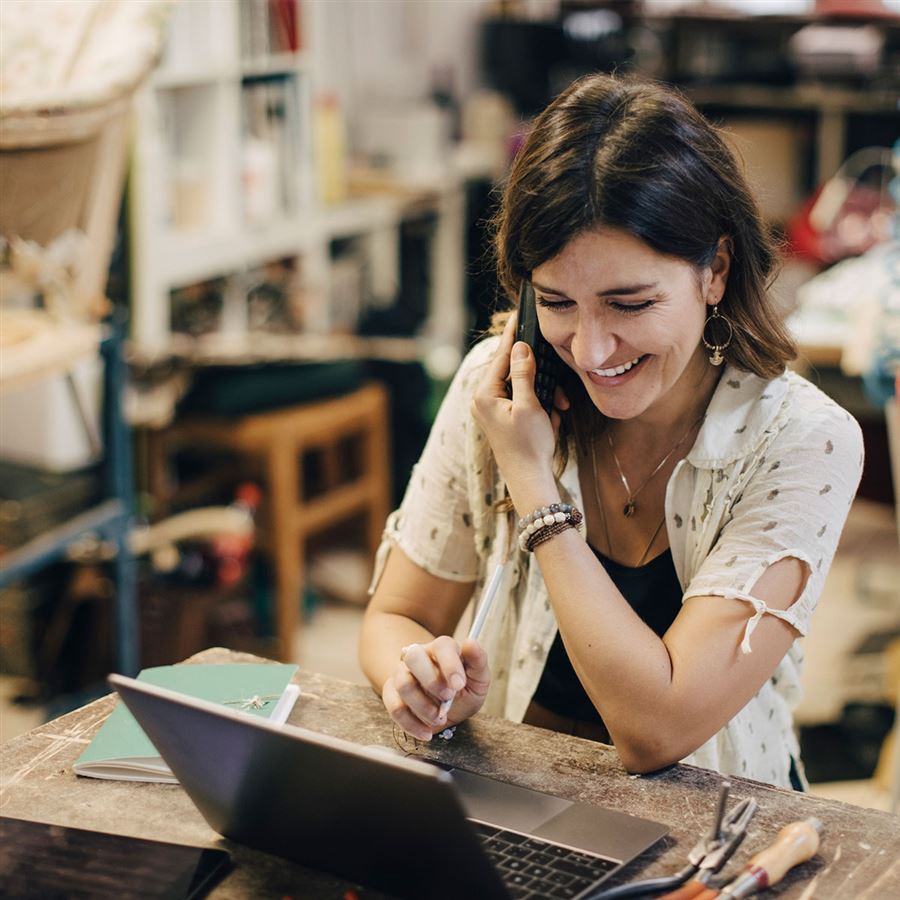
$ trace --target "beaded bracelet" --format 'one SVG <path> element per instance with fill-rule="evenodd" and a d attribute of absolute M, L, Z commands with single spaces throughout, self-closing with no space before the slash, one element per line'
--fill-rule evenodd
<path fill-rule="evenodd" d="M 566 503 L 554 503 L 547 506 L 538 508 L 528 515 L 519 519 L 520 531 L 518 537 L 519 548 L 526 552 L 530 551 L 534 546 L 566 528 L 579 525 L 583 518 L 581 513 L 576 507 Z M 539 541 L 534 541 L 534 536 L 556 525 L 565 526 L 553 531 L 553 534 L 548 534 Z"/>
<path fill-rule="evenodd" d="M 527 540 L 525 548 L 527 552 L 531 552 L 539 545 L 550 539 L 556 535 L 575 526 L 572 522 L 567 521 L 560 523 L 555 523 L 536 532 Z"/>

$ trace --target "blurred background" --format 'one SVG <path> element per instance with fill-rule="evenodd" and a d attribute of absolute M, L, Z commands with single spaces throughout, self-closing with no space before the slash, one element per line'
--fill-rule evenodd
<path fill-rule="evenodd" d="M 73 0 L 6 0 L 0 7 L 0 736 L 4 740 L 101 694 L 106 673 L 175 662 L 211 645 L 247 650 L 360 682 L 355 641 L 385 515 L 398 503 L 449 379 L 504 299 L 498 294 L 487 227 L 509 164 L 537 112 L 576 77 L 599 70 L 636 73 L 678 85 L 728 136 L 784 249 L 784 264 L 772 288 L 800 343 L 797 369 L 853 413 L 863 426 L 867 455 L 864 477 L 805 647 L 807 695 L 797 714 L 808 773 L 817 792 L 885 809 L 896 802 L 900 753 L 889 744 L 900 684 L 900 558 L 896 486 L 900 481 L 900 428 L 896 392 L 900 347 L 900 267 L 896 207 L 900 184 L 900 3 L 895 0 Z"/>

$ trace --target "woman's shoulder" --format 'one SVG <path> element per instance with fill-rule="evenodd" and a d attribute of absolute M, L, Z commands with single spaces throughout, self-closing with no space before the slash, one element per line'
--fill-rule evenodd
<path fill-rule="evenodd" d="M 483 376 L 485 367 L 493 357 L 501 337 L 492 335 L 481 340 L 468 350 L 457 368 L 442 400 L 438 418 L 446 424 L 451 421 L 455 423 L 452 427 L 467 429 L 471 418 L 471 402 L 476 388 Z"/>
<path fill-rule="evenodd" d="M 844 408 L 810 381 L 796 373 L 788 371 L 782 377 L 785 389 L 776 431 L 766 455 L 770 459 L 793 460 L 799 467 L 808 469 L 809 476 L 828 474 L 829 483 L 836 479 L 855 488 L 861 475 L 865 455 L 862 431 L 855 418 Z"/>
<path fill-rule="evenodd" d="M 810 381 L 794 371 L 786 371 L 782 377 L 785 381 L 787 389 L 785 393 L 785 426 L 789 433 L 797 438 L 817 434 L 831 434 L 853 440 L 853 444 L 862 444 L 861 430 L 855 418 L 832 398 Z"/>
<path fill-rule="evenodd" d="M 474 390 L 475 385 L 481 376 L 484 366 L 488 364 L 495 354 L 501 339 L 501 335 L 487 335 L 474 344 L 465 355 L 458 369 L 455 379 L 459 381 L 460 386 L 464 393 L 471 394 Z"/>
<path fill-rule="evenodd" d="M 468 351 L 465 356 L 461 365 L 463 367 L 476 367 L 488 362 L 494 356 L 501 341 L 502 335 L 498 334 L 487 334 L 480 338 Z"/>
<path fill-rule="evenodd" d="M 688 458 L 695 466 L 716 468 L 754 455 L 763 442 L 775 446 L 786 452 L 803 449 L 820 443 L 843 448 L 840 457 L 844 459 L 844 451 L 859 458 L 862 445 L 861 432 L 854 418 L 830 397 L 802 376 L 790 371 L 769 379 L 729 367 L 725 372 L 707 410 L 707 419 Z"/>

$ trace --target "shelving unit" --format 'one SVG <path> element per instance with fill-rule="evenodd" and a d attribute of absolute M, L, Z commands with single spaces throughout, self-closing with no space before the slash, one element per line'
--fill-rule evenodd
<path fill-rule="evenodd" d="M 34 477 L 16 478 L 24 505 L 39 511 L 0 559 L 0 588 L 30 577 L 49 564 L 87 555 L 110 562 L 115 590 L 107 611 L 114 630 L 112 654 L 116 671 L 135 675 L 139 664 L 135 564 L 130 545 L 133 487 L 130 433 L 124 419 L 122 400 L 125 381 L 122 326 L 117 309 L 101 324 L 126 167 L 128 124 L 133 93 L 155 64 L 165 18 L 164 4 L 85 4 L 75 11 L 34 4 L 27 15 L 14 15 L 3 26 L 9 31 L 8 63 L 20 73 L 4 95 L 0 133 L 3 209 L 0 231 L 15 249 L 17 238 L 29 243 L 29 264 L 41 276 L 21 278 L 14 252 L 3 262 L 4 326 L 0 380 L 3 408 L 22 412 L 3 421 L 23 442 L 8 457 L 28 465 Z M 56 482 L 46 516 L 40 513 L 42 468 L 81 469 L 100 456 L 100 430 L 103 438 L 104 499 L 94 503 L 94 471 L 80 471 Z M 103 362 L 103 425 L 95 421 L 92 376 Z M 23 59 L 45 59 L 59 65 L 53 78 L 40 79 L 47 66 L 22 65 Z M 64 504 L 55 492 L 71 481 L 86 486 Z M 79 450 L 78 425 L 84 426 L 86 453 Z M 56 383 L 62 380 L 64 404 L 57 404 Z M 13 631 L 25 654 L 32 649 Z M 5 391 L 21 395 L 11 404 Z M 32 620 L 30 604 L 22 613 Z M 46 641 L 48 653 L 58 648 Z"/>
<path fill-rule="evenodd" d="M 347 324 L 333 320 L 331 243 L 353 237 L 367 257 L 367 276 L 376 282 L 374 293 L 395 292 L 399 279 L 399 230 L 404 221 L 426 208 L 434 212 L 437 224 L 431 251 L 431 293 L 426 321 L 415 337 L 390 341 L 355 339 L 353 355 L 378 355 L 386 350 L 390 358 L 420 357 L 425 347 L 441 344 L 461 348 L 465 328 L 464 285 L 464 176 L 451 168 L 443 182 L 421 189 L 369 195 L 328 206 L 318 200 L 314 153 L 315 48 L 303 45 L 318 4 L 284 0 L 197 0 L 177 6 L 163 63 L 138 98 L 130 196 L 133 317 L 129 358 L 144 365 L 175 356 L 197 364 L 279 359 L 327 358 L 348 344 Z M 247 293 L 259 269 L 282 261 L 294 271 L 294 301 L 302 314 L 278 334 L 255 334 L 249 324 Z M 187 334 L 173 322 L 172 299 L 180 290 L 216 279 L 221 309 L 215 329 Z M 263 28 L 267 16 L 271 27 L 276 12 L 295 16 L 293 32 Z"/>
<path fill-rule="evenodd" d="M 851 154 L 860 148 L 859 122 L 866 123 L 865 135 L 876 134 L 875 141 L 889 143 L 900 133 L 900 110 L 897 92 L 879 86 L 866 89 L 832 84 L 802 83 L 791 85 L 746 84 L 686 85 L 683 90 L 706 115 L 725 126 L 746 164 L 751 186 L 765 216 L 776 228 L 784 229 L 813 192 L 835 175 Z M 838 367 L 845 342 L 847 325 L 844 320 L 828 321 L 819 314 L 798 307 L 798 288 L 816 274 L 820 267 L 809 260 L 787 256 L 772 289 L 789 316 L 786 322 L 798 343 L 804 365 Z"/>
<path fill-rule="evenodd" d="M 805 113 L 815 116 L 814 146 L 815 162 L 813 176 L 816 184 L 820 184 L 835 174 L 847 155 L 847 141 L 848 121 L 851 115 L 879 115 L 895 117 L 900 128 L 897 92 L 880 89 L 865 90 L 817 84 L 800 84 L 788 87 L 745 84 L 736 85 L 694 86 L 684 88 L 689 96 L 701 109 L 763 114 L 779 113 L 787 115 Z"/>
<path fill-rule="evenodd" d="M 104 426 L 106 499 L 75 517 L 34 538 L 27 543 L 5 554 L 0 561 L 0 589 L 33 575 L 49 564 L 66 559 L 75 546 L 88 539 L 111 544 L 115 587 L 115 651 L 116 671 L 134 675 L 138 669 L 138 640 L 136 570 L 129 543 L 132 514 L 133 483 L 130 436 L 122 414 L 122 391 L 125 380 L 121 328 L 112 322 L 102 335 L 99 328 L 87 326 L 76 331 L 78 352 L 56 353 L 58 359 L 52 369 L 46 368 L 39 355 L 30 367 L 22 365 L 11 370 L 7 364 L 0 380 L 0 390 L 12 390 L 37 380 L 50 377 L 66 377 L 79 360 L 97 353 L 98 346 L 104 360 Z"/>
<path fill-rule="evenodd" d="M 216 276 L 240 272 L 257 263 L 300 254 L 308 244 L 308 235 L 294 226 L 306 220 L 312 201 L 309 60 L 297 44 L 299 32 L 298 4 L 289 0 L 201 0 L 177 6 L 163 63 L 137 99 L 135 143 L 130 197 L 134 304 L 131 336 L 140 347 L 164 348 L 171 332 L 169 295 L 173 289 Z M 259 34 L 275 9 L 294 16 L 294 31 L 278 43 L 268 32 L 270 53 L 261 56 Z"/>
<path fill-rule="evenodd" d="M 306 41 L 325 4 L 284 0 L 193 0 L 177 5 L 163 62 L 136 104 L 132 176 L 129 188 L 132 319 L 127 359 L 137 368 L 162 368 L 175 359 L 179 369 L 354 358 L 418 362 L 436 345 L 462 351 L 467 322 L 464 295 L 465 185 L 472 166 L 472 154 L 425 186 L 394 182 L 334 204 L 320 197 L 321 132 L 317 142 L 317 48 Z M 276 571 L 281 654 L 288 657 L 302 584 L 302 544 L 304 535 L 340 516 L 358 519 L 365 508 L 363 488 L 337 489 L 334 509 L 325 517 L 314 498 L 300 515 L 302 486 L 295 485 L 298 453 L 266 469 L 267 504 L 283 513 L 260 531 L 262 547 Z M 394 304 L 400 292 L 405 229 L 424 216 L 434 220 L 425 254 L 428 287 L 423 318 L 412 335 L 366 338 L 356 332 L 367 309 Z M 389 481 L 386 437 L 371 466 L 368 540 L 372 552 L 387 512 Z M 175 416 L 171 392 L 150 415 L 136 402 L 132 421 L 147 423 L 149 444 L 160 438 L 162 421 Z M 279 43 L 260 24 L 276 8 L 295 12 L 297 39 Z M 359 402 L 383 432 L 390 426 L 382 389 L 362 388 Z M 335 302 L 347 283 L 339 251 L 351 250 L 361 278 L 355 301 Z M 323 418 L 319 407 L 266 413 L 264 418 Z M 330 469 L 340 462 L 337 446 L 311 434 L 304 439 L 331 455 Z M 281 288 L 267 320 L 265 296 L 258 304 L 258 287 Z M 272 438 L 272 455 L 284 453 L 288 438 Z M 173 421 L 171 431 L 190 425 L 187 414 Z M 229 419 L 222 432 L 232 438 L 239 427 Z M 335 406 L 351 401 L 353 395 L 323 402 Z"/>

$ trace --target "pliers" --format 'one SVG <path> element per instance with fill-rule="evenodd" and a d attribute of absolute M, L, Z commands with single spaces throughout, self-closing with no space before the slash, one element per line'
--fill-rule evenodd
<path fill-rule="evenodd" d="M 698 842 L 688 855 L 688 865 L 672 876 L 644 880 L 622 885 L 590 895 L 586 900 L 611 900 L 666 891 L 673 892 L 665 896 L 671 900 L 701 899 L 709 881 L 728 861 L 743 841 L 749 823 L 757 808 L 757 801 L 753 798 L 747 798 L 741 801 L 725 814 L 725 810 L 731 786 L 730 782 L 722 781 L 713 826 L 708 834 Z"/>

